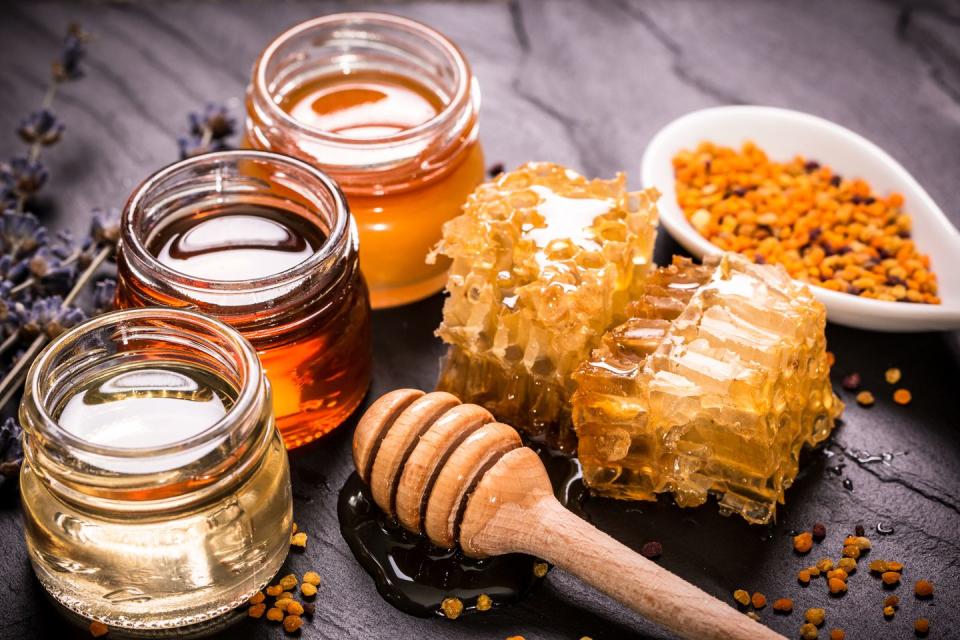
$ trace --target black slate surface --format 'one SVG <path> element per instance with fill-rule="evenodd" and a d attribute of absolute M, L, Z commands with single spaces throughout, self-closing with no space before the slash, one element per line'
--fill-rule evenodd
<path fill-rule="evenodd" d="M 867 136 L 901 161 L 960 225 L 960 14 L 955 2 L 901 4 L 866 1 L 783 3 L 705 1 L 633 2 L 390 3 L 386 9 L 429 22 L 458 41 L 471 60 L 483 87 L 482 134 L 489 160 L 511 166 L 530 159 L 550 159 L 599 176 L 625 169 L 637 185 L 640 152 L 655 130 L 688 110 L 725 103 L 758 103 L 801 109 L 832 119 Z M 663 565 L 723 599 L 738 587 L 796 600 L 792 616 L 774 615 L 769 606 L 762 613 L 763 622 L 795 638 L 805 607 L 826 606 L 828 628 L 842 626 L 850 638 L 912 637 L 912 620 L 922 614 L 932 620 L 931 638 L 960 636 L 960 341 L 957 334 L 892 335 L 830 327 L 829 346 L 838 358 L 833 380 L 857 370 L 877 397 L 877 406 L 864 410 L 842 391 L 848 408 L 826 451 L 811 452 L 773 528 L 751 527 L 738 518 L 720 518 L 714 505 L 681 511 L 667 502 L 630 504 L 591 498 L 585 508 L 595 524 L 637 550 L 648 539 L 664 542 Z M 68 22 L 77 20 L 94 33 L 86 79 L 65 88 L 55 106 L 69 127 L 64 141 L 46 157 L 52 178 L 40 204 L 46 219 L 81 231 L 93 206 L 119 206 L 139 180 L 174 159 L 187 112 L 212 99 L 239 105 L 253 58 L 274 34 L 301 19 L 361 4 L 329 2 L 203 2 L 150 3 L 5 2 L 0 8 L 0 152 L 10 156 L 21 148 L 12 131 L 21 117 L 40 103 L 49 61 Z M 325 441 L 292 453 L 296 520 L 311 535 L 308 550 L 287 560 L 292 571 L 316 568 L 324 575 L 315 619 L 301 632 L 304 638 L 502 638 L 519 633 L 526 638 L 664 638 L 664 633 L 561 572 L 553 572 L 541 589 L 519 606 L 452 621 L 408 618 L 382 601 L 340 537 L 335 514 L 336 496 L 350 470 L 350 423 Z M 88 637 L 67 624 L 45 600 L 26 559 L 18 504 L 7 495 L 0 506 L 0 639 Z M 432 387 L 442 348 L 432 335 L 443 300 L 436 296 L 419 304 L 375 314 L 376 368 L 371 397 L 400 386 Z M 823 556 L 838 557 L 841 539 L 861 522 L 875 542 L 871 557 L 902 559 L 907 565 L 899 612 L 891 622 L 880 614 L 885 591 L 864 567 L 851 578 L 847 596 L 829 598 L 821 580 L 804 589 L 794 579 L 797 570 Z M 791 552 L 788 531 L 808 527 L 817 520 L 827 524 L 828 538 L 803 561 Z M 900 367 L 915 399 L 909 407 L 894 406 L 882 372 L 891 365 Z M 218 636 L 225 639 L 279 638 L 283 633 L 262 621 L 245 621 Z M 934 600 L 920 602 L 911 595 L 912 582 L 922 576 L 938 585 Z M 887 462 L 857 463 L 850 449 L 900 453 Z M 655 254 L 661 263 L 679 249 L 662 231 Z M 894 526 L 893 535 L 877 535 L 877 523 Z"/>

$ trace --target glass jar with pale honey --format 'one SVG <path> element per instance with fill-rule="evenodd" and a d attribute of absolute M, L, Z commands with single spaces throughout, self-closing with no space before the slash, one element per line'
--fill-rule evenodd
<path fill-rule="evenodd" d="M 427 296 L 443 288 L 448 263 L 426 264 L 425 258 L 440 237 L 442 224 L 459 213 L 460 207 L 484 176 L 483 154 L 478 139 L 479 87 L 462 52 L 449 39 L 421 23 L 391 15 L 361 12 L 326 16 L 299 24 L 275 38 L 256 61 L 247 95 L 245 142 L 250 147 L 293 155 L 322 169 L 339 183 L 357 220 L 361 241 L 361 264 L 375 308 L 401 305 Z"/>
<path fill-rule="evenodd" d="M 272 579 L 288 555 L 293 522 L 287 455 L 273 419 L 269 388 L 255 350 L 236 330 L 207 316 L 178 309 L 143 308 L 111 312 L 97 317 L 59 336 L 35 359 L 28 374 L 20 410 L 25 460 L 20 475 L 23 527 L 31 562 L 44 589 L 66 610 L 111 626 L 111 637 L 197 637 L 219 629 L 239 616 L 229 615 Z"/>
<path fill-rule="evenodd" d="M 360 403 L 369 385 L 371 366 L 371 331 L 368 293 L 359 266 L 357 230 L 344 197 L 334 181 L 314 167 L 296 159 L 263 151 L 222 151 L 190 158 L 165 168 L 147 179 L 132 195 L 123 212 L 118 253 L 118 307 L 162 306 L 195 309 L 235 327 L 256 349 L 272 387 L 275 418 L 287 448 L 297 447 L 324 435 L 342 423 Z"/>

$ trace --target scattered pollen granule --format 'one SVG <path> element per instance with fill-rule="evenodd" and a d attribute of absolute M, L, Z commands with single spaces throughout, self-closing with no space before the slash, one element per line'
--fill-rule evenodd
<path fill-rule="evenodd" d="M 840 595 L 847 592 L 847 583 L 839 578 L 833 578 L 828 580 L 829 590 L 832 595 Z"/>
<path fill-rule="evenodd" d="M 900 381 L 901 377 L 901 371 L 897 368 L 891 368 L 885 371 L 885 379 L 887 383 L 891 384 L 895 384 Z"/>
<path fill-rule="evenodd" d="M 818 522 L 813 525 L 812 530 L 812 535 L 814 540 L 818 542 L 822 541 L 826 535 L 826 528 L 824 524 Z"/>
<path fill-rule="evenodd" d="M 920 579 L 915 584 L 915 595 L 922 598 L 932 597 L 934 590 L 933 583 L 925 579 Z"/>
<path fill-rule="evenodd" d="M 476 609 L 481 612 L 490 610 L 492 606 L 492 599 L 486 594 L 480 594 L 477 599 Z"/>
<path fill-rule="evenodd" d="M 733 593 L 734 600 L 738 603 L 743 606 L 748 606 L 750 603 L 750 596 L 747 591 L 742 589 L 737 589 Z"/>
<path fill-rule="evenodd" d="M 302 595 L 306 597 L 312 597 L 316 596 L 317 592 L 317 587 L 309 582 L 304 582 L 300 587 Z"/>
<path fill-rule="evenodd" d="M 755 592 L 751 599 L 752 606 L 756 609 L 760 609 L 766 606 L 766 598 L 763 594 L 759 592 Z"/>
<path fill-rule="evenodd" d="M 542 578 L 548 573 L 549 565 L 545 562 L 539 562 L 534 564 L 533 569 L 533 574 L 538 578 Z"/>
<path fill-rule="evenodd" d="M 806 585 L 809 584 L 811 577 L 810 571 L 805 569 L 798 572 L 798 581 L 802 584 Z"/>
<path fill-rule="evenodd" d="M 924 618 L 920 618 L 915 621 L 914 625 L 915 633 L 918 635 L 926 635 L 929 631 L 930 624 L 928 619 Z"/>
<path fill-rule="evenodd" d="M 793 603 L 792 599 L 788 598 L 780 598 L 774 602 L 772 606 L 774 611 L 782 613 L 788 614 L 792 611 L 793 607 Z"/>
<path fill-rule="evenodd" d="M 305 610 L 303 606 L 299 602 L 295 601 L 291 601 L 291 602 L 287 604 L 286 613 L 296 615 L 298 616 L 303 614 Z"/>
<path fill-rule="evenodd" d="M 94 621 L 90 623 L 88 628 L 90 633 L 92 637 L 97 638 L 103 637 L 109 632 L 109 628 L 103 623 L 99 621 Z"/>
<path fill-rule="evenodd" d="M 857 562 L 855 559 L 848 557 L 842 557 L 837 563 L 837 567 L 845 571 L 847 575 L 851 574 L 856 570 L 857 566 Z"/>
<path fill-rule="evenodd" d="M 297 547 L 303 549 L 305 549 L 307 545 L 307 540 L 308 538 L 306 532 L 297 532 L 292 535 L 290 542 L 291 546 Z"/>
<path fill-rule="evenodd" d="M 891 571 L 882 573 L 881 578 L 884 584 L 888 586 L 892 586 L 899 583 L 901 577 L 899 573 Z"/>
<path fill-rule="evenodd" d="M 302 625 L 302 618 L 298 615 L 287 615 L 283 620 L 283 627 L 286 633 L 293 633 L 297 631 Z"/>
<path fill-rule="evenodd" d="M 441 609 L 445 617 L 452 620 L 458 618 L 463 611 L 464 607 L 463 603 L 459 598 L 453 597 L 447 597 L 441 603 Z"/>
<path fill-rule="evenodd" d="M 800 637 L 804 640 L 816 640 L 818 636 L 818 630 L 816 626 L 810 623 L 806 623 L 800 626 Z"/>
<path fill-rule="evenodd" d="M 275 622 L 281 622 L 284 617 L 284 611 L 276 607 L 274 607 L 267 610 L 266 615 L 267 620 Z"/>
<path fill-rule="evenodd" d="M 848 578 L 848 574 L 842 569 L 835 569 L 828 572 L 827 575 L 827 580 L 838 579 L 846 582 Z"/>
<path fill-rule="evenodd" d="M 896 403 L 902 405 L 906 405 L 910 403 L 912 399 L 912 394 L 909 390 L 904 388 L 900 388 L 895 391 L 893 395 L 893 398 Z"/>
<path fill-rule="evenodd" d="M 813 543 L 813 538 L 811 532 L 802 532 L 793 538 L 793 544 L 794 550 L 801 554 L 809 552 L 811 550 Z"/>
<path fill-rule="evenodd" d="M 273 597 L 277 597 L 283 592 L 283 588 L 278 584 L 276 585 L 272 585 L 268 586 L 265 590 L 267 595 Z"/>
<path fill-rule="evenodd" d="M 895 595 L 890 595 L 884 599 L 883 603 L 884 607 L 897 607 L 900 601 L 899 597 Z"/>
<path fill-rule="evenodd" d="M 864 390 L 860 392 L 856 395 L 856 399 L 857 403 L 864 407 L 868 407 L 874 404 L 875 400 L 873 394 L 869 391 Z"/>
<path fill-rule="evenodd" d="M 895 608 L 891 606 L 887 606 L 883 608 L 883 613 L 884 617 L 888 618 L 892 618 L 895 614 Z"/>
<path fill-rule="evenodd" d="M 283 591 L 288 591 L 292 589 L 296 586 L 298 582 L 297 578 L 294 574 L 290 574 L 280 579 L 279 584 Z"/>
<path fill-rule="evenodd" d="M 264 602 L 265 598 L 265 594 L 261 591 L 251 596 L 247 602 L 251 605 L 256 605 Z"/>
<path fill-rule="evenodd" d="M 841 629 L 835 628 L 830 630 L 830 640 L 845 640 L 845 632 Z"/>
<path fill-rule="evenodd" d="M 252 618 L 258 619 L 262 617 L 266 610 L 266 605 L 263 602 L 251 605 L 248 610 L 248 616 Z"/>
<path fill-rule="evenodd" d="M 317 572 L 311 571 L 307 571 L 303 576 L 303 582 L 308 583 L 314 586 L 319 586 L 321 582 L 321 577 Z"/>
<path fill-rule="evenodd" d="M 825 619 L 825 610 L 822 608 L 809 608 L 805 611 L 804 616 L 806 621 L 819 627 L 822 625 Z"/>
<path fill-rule="evenodd" d="M 842 556 L 851 558 L 856 559 L 860 557 L 861 551 L 860 547 L 853 545 L 845 545 L 842 550 Z"/>

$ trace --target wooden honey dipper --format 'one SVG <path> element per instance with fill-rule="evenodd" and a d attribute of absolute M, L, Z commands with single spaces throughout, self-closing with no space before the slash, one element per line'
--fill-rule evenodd
<path fill-rule="evenodd" d="M 565 509 L 555 498 L 547 473 L 536 452 L 524 446 L 515 428 L 498 422 L 481 406 L 462 403 L 450 393 L 399 389 L 376 399 L 360 420 L 353 439 L 354 463 L 362 479 L 369 484 L 375 502 L 409 531 L 427 535 L 433 544 L 449 548 L 458 543 L 466 555 L 476 558 L 519 552 L 543 558 L 682 637 L 701 639 L 749 640 L 784 639 L 780 635 L 635 552 Z"/>

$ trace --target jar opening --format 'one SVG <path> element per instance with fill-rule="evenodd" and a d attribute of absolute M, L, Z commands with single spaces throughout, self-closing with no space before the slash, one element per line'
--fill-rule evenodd
<path fill-rule="evenodd" d="M 262 106 L 276 119 L 292 130 L 298 130 L 329 146 L 380 148 L 406 144 L 434 136 L 458 120 L 471 101 L 472 75 L 465 57 L 454 43 L 437 31 L 419 22 L 393 15 L 373 12 L 354 12 L 321 17 L 298 24 L 277 36 L 264 51 L 254 66 L 253 85 L 259 94 L 267 97 Z M 303 85 L 321 77 L 365 71 L 385 71 L 421 84 L 435 96 L 442 106 L 433 116 L 415 125 L 393 132 L 365 137 L 357 137 L 314 126 L 292 115 L 282 105 L 288 95 Z"/>
<path fill-rule="evenodd" d="M 28 375 L 21 415 L 27 437 L 57 464 L 95 475 L 136 476 L 172 471 L 192 465 L 209 466 L 243 448 L 256 429 L 257 418 L 263 411 L 264 384 L 261 365 L 254 348 L 234 330 L 218 321 L 194 312 L 171 309 L 145 308 L 107 313 L 88 321 L 59 336 L 37 357 Z M 176 375 L 176 367 L 204 372 L 220 382 L 222 412 L 182 438 L 166 435 L 155 445 L 139 445 L 128 440 L 118 443 L 61 425 L 65 407 L 86 381 L 104 379 L 104 373 L 142 372 L 146 367 Z M 122 387 L 122 375 L 113 375 L 111 382 Z M 163 394 L 171 393 L 168 379 Z M 119 393 L 133 393 L 129 388 L 120 388 Z M 104 387 L 97 386 L 93 393 L 100 393 Z M 111 425 L 94 425 L 101 430 Z"/>
<path fill-rule="evenodd" d="M 173 164 L 151 176 L 132 195 L 125 207 L 121 230 L 122 251 L 156 274 L 157 279 L 189 289 L 224 292 L 264 292 L 279 288 L 288 288 L 307 276 L 329 268 L 338 260 L 355 235 L 344 196 L 334 181 L 321 171 L 296 159 L 269 152 L 236 150 L 203 154 Z M 230 207 L 239 204 L 279 210 L 321 232 L 323 239 L 312 255 L 275 273 L 243 279 L 218 279 L 192 276 L 163 264 L 149 245 L 159 232 L 187 216 Z"/>

